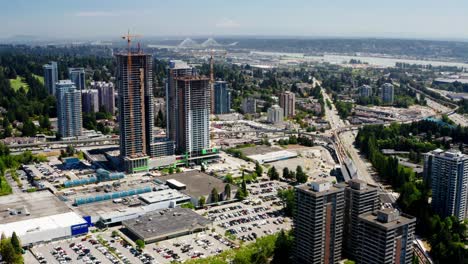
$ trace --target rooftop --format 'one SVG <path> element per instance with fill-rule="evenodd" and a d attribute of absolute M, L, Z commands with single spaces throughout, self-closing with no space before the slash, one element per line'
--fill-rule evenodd
<path fill-rule="evenodd" d="M 161 237 L 207 227 L 211 222 L 211 221 L 189 209 L 177 207 L 172 209 L 165 209 L 154 211 L 136 219 L 129 220 L 123 222 L 123 225 L 132 231 L 136 235 L 144 239 L 144 240 Z"/>
<path fill-rule="evenodd" d="M 38 192 L 26 193 L 19 193 L 0 197 L 0 223 L 5 224 L 7 223 L 25 220 L 42 217 L 64 213 L 72 211 L 67 207 L 65 203 L 61 201 L 51 193 L 48 191 L 36 191 Z M 16 212 L 21 214 L 13 214 Z"/>
<path fill-rule="evenodd" d="M 188 196 L 176 190 L 170 189 L 168 189 L 164 190 L 141 194 L 139 196 L 140 199 L 149 204 L 157 203 L 171 200 L 180 199 L 191 199 Z"/>
<path fill-rule="evenodd" d="M 389 208 L 385 209 L 375 212 L 362 214 L 358 216 L 360 220 L 376 226 L 382 229 L 388 230 L 412 223 L 416 221 L 415 217 L 404 214 L 400 214 L 400 212 L 396 209 Z"/>
<path fill-rule="evenodd" d="M 445 151 L 441 149 L 436 149 L 428 153 L 429 154 L 439 157 L 457 160 L 460 159 L 467 159 L 468 157 L 468 155 L 463 154 L 461 151 L 457 150 L 449 150 Z"/>
<path fill-rule="evenodd" d="M 14 231 L 20 236 L 27 234 L 31 235 L 32 233 L 37 232 L 41 232 L 58 228 L 70 226 L 87 223 L 82 217 L 77 214 L 72 212 L 65 213 L 31 219 L 9 223 L 4 224 L 0 224 L 0 233 L 10 236 L 13 231 Z"/>
<path fill-rule="evenodd" d="M 210 194 L 213 188 L 215 188 L 220 192 L 224 191 L 225 184 L 222 180 L 199 171 L 194 170 L 160 177 L 156 178 L 162 181 L 175 180 L 186 185 L 186 189 L 180 191 L 194 198 L 198 198 L 201 196 L 206 196 Z M 230 185 L 233 191 L 237 188 L 233 185 Z"/>
<path fill-rule="evenodd" d="M 312 196 L 317 197 L 330 194 L 342 192 L 344 191 L 344 189 L 332 185 L 327 181 L 321 180 L 323 181 L 318 181 L 307 184 L 296 186 L 297 189 L 303 192 L 307 193 Z M 315 188 L 312 186 L 317 185 Z"/>

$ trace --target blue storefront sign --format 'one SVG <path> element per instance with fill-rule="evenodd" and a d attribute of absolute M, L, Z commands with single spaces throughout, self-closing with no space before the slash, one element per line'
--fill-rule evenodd
<path fill-rule="evenodd" d="M 91 220 L 91 216 L 83 216 L 83 218 L 87 223 L 89 227 L 93 226 L 93 224 Z"/>
<path fill-rule="evenodd" d="M 82 223 L 84 224 L 80 224 L 71 226 L 71 232 L 72 236 L 84 234 L 88 233 L 88 224 L 86 223 Z"/>

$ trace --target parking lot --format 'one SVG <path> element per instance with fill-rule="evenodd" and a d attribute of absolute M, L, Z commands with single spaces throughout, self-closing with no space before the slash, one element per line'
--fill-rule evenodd
<path fill-rule="evenodd" d="M 228 249 L 237 247 L 237 245 L 224 238 L 219 234 L 209 231 L 198 233 L 163 241 L 147 246 L 146 252 L 147 252 L 154 256 L 157 262 L 162 263 L 168 263 L 172 261 L 184 261 L 190 259 L 201 258 L 220 253 Z"/>
<path fill-rule="evenodd" d="M 275 233 L 282 229 L 289 230 L 293 221 L 283 215 L 282 210 L 283 206 L 277 195 L 277 190 L 282 190 L 287 188 L 285 183 L 279 182 L 267 181 L 254 184 L 248 185 L 248 190 L 250 194 L 249 199 L 242 202 L 232 203 L 206 210 L 207 217 L 215 223 L 217 231 L 233 235 L 238 239 L 244 241 L 254 241 L 256 238 Z"/>
<path fill-rule="evenodd" d="M 248 200 L 223 205 L 197 211 L 197 213 L 205 216 L 213 221 L 213 226 L 209 230 L 146 245 L 143 251 L 138 251 L 119 236 L 113 238 L 111 229 L 101 233 L 91 234 L 85 237 L 79 237 L 50 243 L 34 247 L 31 251 L 38 258 L 40 263 L 85 263 L 89 264 L 110 263 L 124 263 L 128 264 L 139 263 L 145 264 L 166 263 L 204 257 L 217 254 L 229 249 L 238 247 L 240 240 L 247 242 L 253 242 L 256 238 L 275 233 L 282 229 L 289 230 L 292 224 L 292 220 L 282 214 L 283 205 L 277 196 L 277 191 L 288 188 L 286 183 L 275 181 L 259 181 L 261 182 L 248 185 L 249 196 Z"/>
<path fill-rule="evenodd" d="M 89 235 L 86 237 L 82 237 L 59 241 L 37 246 L 31 249 L 31 250 L 41 264 L 50 263 L 85 263 L 89 264 L 110 263 L 121 263 L 117 257 L 105 246 L 99 242 L 95 236 Z"/>

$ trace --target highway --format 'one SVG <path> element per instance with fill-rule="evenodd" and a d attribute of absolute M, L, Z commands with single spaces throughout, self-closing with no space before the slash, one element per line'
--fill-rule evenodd
<path fill-rule="evenodd" d="M 346 131 L 350 128 L 354 128 L 358 126 L 350 126 L 346 125 L 339 115 L 334 104 L 332 102 L 330 110 L 326 105 L 325 108 L 325 118 L 330 124 L 331 128 L 331 132 L 335 138 L 335 142 L 339 150 L 338 151 L 341 161 L 348 156 L 353 161 L 356 168 L 358 177 L 363 180 L 370 184 L 377 185 L 376 181 L 372 178 L 370 171 L 371 167 L 369 167 L 353 145 L 355 137 L 352 131 Z M 322 93 L 325 101 L 328 99 L 331 103 L 332 101 L 329 95 L 322 88 Z"/>
<path fill-rule="evenodd" d="M 54 141 L 38 142 L 34 143 L 16 144 L 10 144 L 7 146 L 11 149 L 26 148 L 37 147 L 41 147 L 55 145 L 76 145 L 92 143 L 99 143 L 99 145 L 115 143 L 119 141 L 119 137 L 111 138 L 104 138 L 100 137 L 102 138 L 92 138 L 86 139 L 68 140 Z"/>

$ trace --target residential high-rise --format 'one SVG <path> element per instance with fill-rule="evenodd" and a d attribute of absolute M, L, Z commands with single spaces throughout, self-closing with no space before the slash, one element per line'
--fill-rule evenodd
<path fill-rule="evenodd" d="M 382 99 L 383 103 L 388 104 L 393 104 L 394 100 L 394 86 L 390 83 L 386 83 L 382 85 Z"/>
<path fill-rule="evenodd" d="M 432 193 L 432 200 L 431 205 L 433 210 L 443 218 L 454 215 L 460 220 L 463 220 L 468 217 L 467 212 L 468 184 L 468 155 L 463 154 L 459 151 L 449 150 L 451 151 L 444 151 L 440 149 L 433 150 L 425 155 L 424 170 L 425 179 L 431 183 Z"/>
<path fill-rule="evenodd" d="M 359 96 L 362 97 L 371 97 L 372 95 L 372 87 L 368 85 L 361 85 L 363 86 L 359 87 Z"/>
<path fill-rule="evenodd" d="M 214 84 L 214 114 L 226 114 L 230 112 L 231 104 L 231 93 L 229 89 L 228 90 L 228 86 L 227 82 L 223 81 L 216 81 Z"/>
<path fill-rule="evenodd" d="M 268 109 L 267 114 L 267 121 L 274 124 L 278 124 L 283 122 L 284 118 L 284 113 L 283 109 L 279 106 L 278 105 L 274 105 Z"/>
<path fill-rule="evenodd" d="M 279 103 L 280 107 L 283 109 L 284 113 L 284 117 L 291 117 L 295 116 L 295 94 L 289 91 L 287 91 L 280 94 Z"/>
<path fill-rule="evenodd" d="M 255 114 L 256 112 L 256 103 L 257 103 L 255 98 L 250 98 L 250 97 L 248 98 L 244 98 L 242 102 L 242 110 L 244 114 Z"/>
<path fill-rule="evenodd" d="M 115 91 L 113 83 L 99 82 L 92 82 L 91 85 L 93 88 L 98 90 L 99 100 L 99 107 L 101 107 L 107 112 L 114 114 L 115 112 Z"/>
<path fill-rule="evenodd" d="M 304 264 L 314 263 L 315 264 L 324 264 L 338 263 L 341 259 L 343 229 L 344 201 L 344 189 L 333 186 L 329 182 L 323 181 L 314 182 L 296 187 L 296 215 L 294 219 L 294 234 L 295 238 L 294 251 L 294 262 Z"/>
<path fill-rule="evenodd" d="M 86 86 L 85 72 L 84 68 L 69 68 L 68 70 L 69 78 L 81 92 L 83 90 L 87 87 Z"/>
<path fill-rule="evenodd" d="M 367 213 L 359 215 L 359 236 L 358 253 L 355 257 L 356 263 L 371 264 L 377 263 L 386 264 L 408 264 L 412 263 L 413 252 L 412 248 L 416 218 L 403 214 L 401 216 L 397 209 L 386 209 L 371 213 Z"/>
<path fill-rule="evenodd" d="M 176 148 L 177 152 L 185 155 L 190 158 L 205 155 L 210 148 L 210 137 L 209 126 L 210 110 L 211 96 L 210 91 L 209 78 L 198 76 L 192 76 L 188 75 L 175 78 L 175 87 L 177 91 L 177 114 L 178 118 L 176 126 L 177 127 Z"/>
<path fill-rule="evenodd" d="M 69 80 L 62 80 L 56 83 L 57 112 L 58 122 L 58 133 L 63 137 L 74 137 L 82 135 L 82 120 L 81 97 L 81 92 L 75 87 L 74 83 Z"/>
<path fill-rule="evenodd" d="M 359 224 L 359 215 L 375 211 L 379 208 L 379 200 L 377 187 L 369 185 L 364 181 L 357 179 L 353 179 L 344 184 L 345 190 L 344 196 L 345 198 L 344 223 L 344 242 L 343 244 L 344 254 L 351 259 L 355 259 L 360 253 L 358 252 L 359 240 L 359 232 L 358 228 Z"/>
<path fill-rule="evenodd" d="M 44 73 L 44 84 L 49 94 L 54 95 L 55 95 L 56 88 L 56 84 L 58 81 L 58 71 L 57 62 L 52 61 L 48 64 L 43 65 Z"/>
<path fill-rule="evenodd" d="M 81 90 L 82 94 L 82 111 L 86 113 L 92 113 L 99 112 L 99 95 L 98 90 L 94 89 L 89 89 L 85 90 Z"/>
<path fill-rule="evenodd" d="M 182 132 L 179 128 L 178 120 L 183 117 L 179 117 L 179 107 L 178 92 L 175 79 L 179 77 L 186 76 L 192 76 L 196 74 L 195 69 L 191 67 L 186 63 L 182 61 L 178 60 L 171 60 L 169 63 L 166 85 L 166 110 L 167 116 L 166 120 L 167 124 L 166 126 L 168 138 L 175 142 L 179 136 L 177 135 Z"/>
<path fill-rule="evenodd" d="M 153 126 L 154 122 L 152 86 L 152 56 L 147 54 L 130 52 L 132 53 L 122 53 L 116 55 L 117 63 L 117 71 L 116 82 L 118 90 L 118 103 L 119 115 L 120 137 L 120 154 L 124 162 L 126 171 L 130 173 L 148 170 L 148 159 L 151 154 L 151 146 L 153 142 Z"/>

